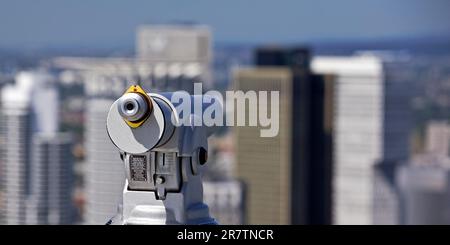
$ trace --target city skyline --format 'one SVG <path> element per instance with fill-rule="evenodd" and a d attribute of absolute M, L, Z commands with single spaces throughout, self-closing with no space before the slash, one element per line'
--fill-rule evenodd
<path fill-rule="evenodd" d="M 0 5 L 0 181 L 0 224 L 141 224 L 144 216 L 151 223 L 161 223 L 162 211 L 166 209 L 166 225 L 173 220 L 182 224 L 194 221 L 191 211 L 213 218 L 220 224 L 450 224 L 445 206 L 450 202 L 450 170 L 450 17 L 446 12 L 450 4 L 440 0 L 431 2 L 412 0 L 365 2 L 345 0 L 339 2 L 302 0 L 209 2 L 204 0 L 193 2 L 136 0 L 129 2 L 99 0 L 88 3 L 42 0 L 37 3 L 24 0 L 4 0 Z M 214 110 L 214 119 L 227 122 L 200 132 L 197 124 L 188 129 L 174 124 L 171 115 L 196 116 L 196 109 L 180 110 L 195 97 L 212 91 L 220 103 L 223 115 Z M 160 134 L 136 132 L 157 121 Z M 196 96 L 176 102 L 172 93 L 181 90 Z M 144 112 L 139 116 L 126 116 L 134 110 Z M 203 136 L 213 131 L 214 135 L 208 139 Z M 227 95 L 243 93 L 242 98 Z M 262 136 L 266 130 L 277 133 Z M 159 116 L 159 121 L 147 120 Z M 199 180 L 203 173 L 203 188 Z"/>

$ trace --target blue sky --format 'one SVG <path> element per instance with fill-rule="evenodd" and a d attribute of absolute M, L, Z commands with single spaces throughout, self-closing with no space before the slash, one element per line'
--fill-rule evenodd
<path fill-rule="evenodd" d="M 177 0 L 152 1 L 148 0 L 94 0 L 86 1 L 66 0 L 0 0 L 0 48 L 36 48 L 54 46 L 72 46 L 70 45 L 101 47 L 134 46 L 135 28 L 142 23 L 165 23 L 175 21 L 190 21 L 210 25 L 214 33 L 214 40 L 221 42 L 248 43 L 276 43 L 318 40 L 379 39 L 430 36 L 450 36 L 450 1 L 444 0 L 376 0 L 372 1 L 358 0 L 271 0 Z"/>

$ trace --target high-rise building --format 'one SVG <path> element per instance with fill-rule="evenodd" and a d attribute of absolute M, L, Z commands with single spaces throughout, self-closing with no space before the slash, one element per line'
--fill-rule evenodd
<path fill-rule="evenodd" d="M 178 90 L 193 91 L 193 83 L 197 82 L 202 83 L 204 89 L 211 88 L 212 39 L 210 31 L 208 27 L 199 25 L 146 25 L 138 28 L 136 38 L 136 57 L 130 57 L 98 58 L 88 57 L 57 57 L 48 62 L 48 66 L 65 71 L 67 71 L 62 73 L 66 78 L 74 75 L 70 70 L 104 75 L 108 76 L 112 79 L 120 79 L 127 78 L 133 83 L 140 83 L 145 90 L 152 91 L 160 91 L 169 92 Z M 89 86 L 96 86 L 95 83 Z"/>
<path fill-rule="evenodd" d="M 363 55 L 350 57 L 316 57 L 312 63 L 312 69 L 315 73 L 324 74 L 333 74 L 336 78 L 334 104 L 334 145 L 333 156 L 334 160 L 333 169 L 333 222 L 337 224 L 373 224 L 373 205 L 375 185 L 375 164 L 380 161 L 387 162 L 397 162 L 407 159 L 409 152 L 410 114 L 409 103 L 410 93 L 413 88 L 412 78 L 413 74 L 407 61 L 399 61 L 374 55 Z"/>
<path fill-rule="evenodd" d="M 373 217 L 372 224 L 377 225 L 395 225 L 400 224 L 400 209 L 401 211 L 399 189 L 396 182 L 396 176 L 398 169 L 403 162 L 398 162 L 392 161 L 390 162 L 384 161 L 376 163 L 374 166 L 374 186 L 372 214 Z"/>
<path fill-rule="evenodd" d="M 86 184 L 85 188 L 87 204 L 84 219 L 87 224 L 104 224 L 118 212 L 118 207 L 122 197 L 122 193 L 125 182 L 125 170 L 117 148 L 112 143 L 106 131 L 106 120 L 108 111 L 114 100 L 126 90 L 127 82 L 126 78 L 106 76 L 101 73 L 90 72 L 86 80 L 85 90 L 87 98 L 85 115 L 86 119 L 84 135 L 85 133 L 86 165 Z"/>
<path fill-rule="evenodd" d="M 208 27 L 199 25 L 146 25 L 138 28 L 136 38 L 136 57 L 126 57 L 107 58 L 59 57 L 54 59 L 49 63 L 52 67 L 65 70 L 74 70 L 86 72 L 93 71 L 105 75 L 121 79 L 125 78 L 129 79 L 133 83 L 140 83 L 143 88 L 148 91 L 157 91 L 168 92 L 182 90 L 193 93 L 193 83 L 202 83 L 204 89 L 212 88 L 212 75 L 211 71 L 212 61 L 212 41 L 211 33 Z"/>
<path fill-rule="evenodd" d="M 3 214 L 5 202 L 3 201 L 4 195 L 4 177 L 5 168 L 4 170 L 5 150 L 5 140 L 6 140 L 4 136 L 5 130 L 5 120 L 4 115 L 0 110 L 0 224 L 4 224 L 4 212 Z M 1 102 L 1 97 L 0 99 Z M 1 106 L 0 109 L 1 111 Z M 1 92 L 0 95 L 1 96 Z"/>
<path fill-rule="evenodd" d="M 3 224 L 25 224 L 26 199 L 28 194 L 27 178 L 29 175 L 29 143 L 31 140 L 30 129 L 31 123 L 29 109 L 25 101 L 21 102 L 15 101 L 13 108 L 8 108 L 7 102 L 2 97 L 2 135 L 4 138 L 4 145 L 2 145 L 2 154 L 3 170 L 2 174 L 3 180 L 2 186 L 3 192 L 2 202 Z"/>
<path fill-rule="evenodd" d="M 44 175 L 38 174 L 45 172 L 45 164 L 41 164 L 42 159 L 31 157 L 33 151 L 38 152 L 37 145 L 33 145 L 34 140 L 38 141 L 39 134 L 54 134 L 58 132 L 58 92 L 55 86 L 53 77 L 47 73 L 39 71 L 19 73 L 16 78 L 16 84 L 5 87 L 2 91 L 2 150 L 2 160 L 4 164 L 3 182 L 4 196 L 4 203 L 3 208 L 4 220 L 5 224 L 28 224 L 27 210 L 31 203 L 31 196 L 38 200 L 45 199 L 44 185 L 33 184 L 51 179 L 56 180 L 61 173 L 56 168 L 54 172 L 48 172 Z M 70 175 L 72 170 L 70 168 L 70 159 L 65 155 L 52 161 L 52 165 L 63 171 L 70 171 L 64 174 Z M 51 202 L 69 206 L 72 201 L 64 196 L 53 195 Z M 56 192 L 67 192 L 71 194 L 71 189 L 67 185 L 55 186 L 50 187 Z M 46 205 L 41 203 L 40 210 L 48 213 L 54 206 Z M 70 154 L 69 149 L 63 148 L 64 151 L 57 154 Z"/>
<path fill-rule="evenodd" d="M 138 59 L 152 64 L 151 84 L 144 84 L 144 88 L 150 85 L 148 88 L 155 88 L 162 91 L 184 90 L 193 93 L 193 83 L 197 82 L 201 82 L 206 89 L 212 86 L 210 69 L 212 57 L 211 33 L 207 26 L 195 25 L 146 25 L 138 28 L 136 42 L 136 54 Z"/>
<path fill-rule="evenodd" d="M 4 184 L 3 186 L 4 178 L 3 174 L 4 172 L 4 164 L 3 161 L 5 160 L 0 157 L 0 224 L 4 224 L 4 212 L 3 214 L 5 202 L 4 201 Z M 2 71 L 0 71 L 0 90 L 4 85 L 12 83 L 14 80 L 14 76 L 9 72 L 6 73 Z M 0 146 L 5 144 L 4 142 L 4 138 L 0 135 Z M 3 124 L 2 123 L 2 116 L 0 116 L 0 132 Z M 0 147 L 0 156 L 4 155 L 2 147 Z"/>
<path fill-rule="evenodd" d="M 425 139 L 425 151 L 430 154 L 436 154 L 445 156 L 449 156 L 450 142 L 450 125 L 446 122 L 432 121 L 427 124 Z"/>
<path fill-rule="evenodd" d="M 207 63 L 211 60 L 211 34 L 209 29 L 207 26 L 195 25 L 146 25 L 138 27 L 136 42 L 136 54 L 139 59 L 148 59 L 171 62 L 178 61 L 197 61 Z"/>
<path fill-rule="evenodd" d="M 240 126 L 235 127 L 236 153 L 236 174 L 247 184 L 247 204 L 248 222 L 252 224 L 325 224 L 330 223 L 331 179 L 331 140 L 332 120 L 331 99 L 333 95 L 333 86 L 331 77 L 313 76 L 309 70 L 309 55 L 306 49 L 283 49 L 263 48 L 256 51 L 256 61 L 257 67 L 238 69 L 234 75 L 234 90 L 249 91 L 279 91 L 279 132 L 277 136 L 268 138 L 261 138 L 259 133 L 260 127 Z M 261 102 L 257 106 L 270 106 Z M 247 115 L 250 108 L 246 108 Z"/>
<path fill-rule="evenodd" d="M 446 225 L 450 224 L 450 177 L 450 160 L 447 156 L 439 155 L 418 155 L 411 159 L 408 163 L 401 166 L 396 175 L 396 180 L 400 193 L 400 207 L 399 224 L 416 225 Z"/>
<path fill-rule="evenodd" d="M 260 138 L 260 127 L 242 126 L 234 127 L 236 156 L 236 175 L 243 180 L 247 187 L 247 214 L 246 221 L 250 224 L 289 224 L 291 220 L 291 188 L 292 179 L 291 175 L 292 149 L 292 123 L 291 119 L 292 111 L 292 74 L 288 68 L 242 68 L 234 72 L 234 89 L 246 92 L 250 90 L 266 90 L 270 91 L 275 90 L 280 92 L 279 111 L 279 131 L 277 137 Z M 246 115 L 250 108 L 246 107 Z"/>
<path fill-rule="evenodd" d="M 337 224 L 372 224 L 373 170 L 376 161 L 382 157 L 383 147 L 382 143 L 383 135 L 383 80 L 381 63 L 375 58 L 351 57 L 318 57 L 313 59 L 312 66 L 313 71 L 320 74 L 332 74 L 336 76 L 334 108 L 335 117 L 334 140 L 333 201 L 333 222 Z"/>
<path fill-rule="evenodd" d="M 30 195 L 27 200 L 26 221 L 27 224 L 37 224 L 54 225 L 58 224 L 67 225 L 73 223 L 75 218 L 74 207 L 72 202 L 73 178 L 73 165 L 71 151 L 73 140 L 69 134 L 63 133 L 53 133 L 49 134 L 39 133 L 34 135 L 31 147 L 31 155 L 32 159 L 30 169 L 31 178 Z"/>

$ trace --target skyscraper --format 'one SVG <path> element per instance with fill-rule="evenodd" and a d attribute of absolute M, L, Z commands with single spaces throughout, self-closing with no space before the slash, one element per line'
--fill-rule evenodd
<path fill-rule="evenodd" d="M 318 57 L 313 59 L 312 66 L 313 71 L 320 74 L 334 74 L 336 78 L 336 87 L 334 109 L 335 113 L 334 144 L 333 199 L 333 222 L 337 224 L 372 224 L 373 168 L 376 160 L 382 157 L 383 121 L 383 80 L 381 63 L 375 58 L 351 57 Z"/>
<path fill-rule="evenodd" d="M 373 189 L 374 187 L 372 210 L 372 224 L 377 225 L 396 225 L 400 224 L 401 208 L 402 210 L 400 192 L 397 183 L 396 175 L 403 162 L 389 161 L 382 161 L 376 163 L 373 170 L 374 172 Z"/>
<path fill-rule="evenodd" d="M 413 88 L 413 73 L 408 61 L 399 61 L 394 58 L 388 59 L 375 55 L 363 55 L 365 56 L 342 57 L 316 57 L 312 63 L 312 69 L 315 73 L 324 74 L 332 74 L 336 77 L 334 105 L 334 138 L 333 197 L 333 221 L 337 224 L 373 224 L 373 204 L 376 181 L 374 174 L 376 162 L 398 162 L 406 159 L 409 154 L 410 113 L 409 104 L 410 93 Z"/>
<path fill-rule="evenodd" d="M 20 72 L 16 78 L 16 84 L 5 87 L 2 91 L 2 135 L 3 139 L 2 152 L 4 165 L 3 186 L 5 192 L 3 210 L 6 224 L 27 224 L 29 218 L 27 210 L 31 203 L 31 196 L 36 200 L 46 199 L 45 195 L 50 194 L 46 192 L 44 182 L 50 180 L 58 180 L 61 173 L 58 169 L 65 170 L 67 175 L 71 175 L 70 159 L 65 157 L 70 149 L 64 148 L 56 155 L 57 159 L 52 160 L 50 164 L 55 168 L 55 172 L 51 171 L 45 173 L 46 164 L 42 164 L 43 158 L 31 158 L 32 152 L 48 154 L 39 150 L 38 145 L 32 143 L 37 142 L 40 134 L 54 134 L 58 132 L 58 93 L 55 86 L 53 77 L 47 73 L 38 71 L 33 72 Z M 49 200 L 53 203 L 70 206 L 72 200 L 61 195 L 53 195 Z M 72 189 L 67 185 L 55 185 L 47 188 L 54 188 L 52 193 L 68 192 L 70 196 Z M 54 207 L 47 203 L 40 202 L 39 210 L 43 212 L 50 212 Z M 37 218 L 36 222 L 43 221 Z M 58 219 L 54 219 L 56 224 Z"/>
<path fill-rule="evenodd" d="M 279 132 L 276 137 L 260 138 L 260 127 L 240 126 L 234 128 L 236 156 L 236 175 L 244 181 L 247 187 L 247 223 L 252 224 L 289 224 L 291 220 L 291 188 L 292 179 L 291 175 L 292 149 L 292 122 L 291 118 L 292 112 L 292 74 L 288 68 L 242 68 L 234 72 L 234 89 L 246 92 L 250 90 L 273 90 L 280 91 Z M 249 107 L 245 107 L 246 115 L 249 111 Z"/>
<path fill-rule="evenodd" d="M 120 158 L 118 149 L 112 144 L 106 131 L 106 120 L 109 109 L 115 99 L 121 95 L 126 88 L 127 82 L 125 78 L 102 75 L 102 73 L 90 72 L 88 77 L 86 77 L 86 85 L 85 89 L 87 98 L 86 110 L 85 139 L 85 145 L 87 162 L 86 171 L 86 184 L 85 188 L 87 203 L 85 218 L 86 224 L 104 224 L 117 213 L 119 203 L 122 197 L 122 193 L 125 182 L 125 172 L 123 164 Z"/>
<path fill-rule="evenodd" d="M 414 225 L 446 225 L 450 224 L 450 197 L 450 160 L 447 156 L 439 155 L 427 155 L 416 155 L 409 161 L 398 169 L 396 176 L 396 180 L 400 193 L 401 200 L 400 207 L 399 224 Z"/>
<path fill-rule="evenodd" d="M 44 224 L 49 225 L 60 224 L 65 225 L 72 224 L 74 220 L 74 209 L 72 201 L 73 179 L 73 166 L 72 161 L 71 148 L 73 141 L 69 134 L 61 133 L 52 133 L 50 134 L 40 133 L 33 136 L 31 147 L 31 156 L 32 158 L 30 170 L 31 176 L 31 193 L 27 200 L 26 221 L 27 224 Z"/>
<path fill-rule="evenodd" d="M 212 58 L 212 43 L 210 31 L 208 27 L 199 25 L 146 25 L 138 28 L 136 42 L 136 52 L 137 58 L 153 67 L 152 78 L 148 82 L 153 84 L 143 84 L 147 89 L 151 88 L 166 91 L 184 90 L 193 93 L 193 82 L 202 82 L 205 89 L 212 88 L 210 67 Z"/>
<path fill-rule="evenodd" d="M 315 76 L 310 73 L 309 66 L 309 51 L 301 48 L 293 49 L 263 48 L 257 50 L 255 63 L 259 66 L 252 68 L 238 69 L 235 73 L 235 90 L 250 91 L 280 91 L 280 103 L 279 114 L 280 130 L 278 136 L 271 138 L 259 138 L 259 127 L 235 127 L 236 143 L 237 174 L 247 184 L 248 194 L 248 222 L 254 224 L 325 224 L 330 223 L 331 179 L 331 143 L 332 117 L 331 102 L 333 94 L 333 85 L 331 77 Z M 270 106 L 261 103 L 257 106 Z"/>
<path fill-rule="evenodd" d="M 29 143 L 31 139 L 31 126 L 29 109 L 25 101 L 21 102 L 16 101 L 14 106 L 9 107 L 4 99 L 2 102 L 2 135 L 4 138 L 4 145 L 2 145 L 3 179 L 2 188 L 4 192 L 2 207 L 2 212 L 4 217 L 3 224 L 25 224 L 26 197 L 28 193 L 27 178 L 29 175 L 29 163 L 30 157 L 28 153 L 30 148 Z"/>

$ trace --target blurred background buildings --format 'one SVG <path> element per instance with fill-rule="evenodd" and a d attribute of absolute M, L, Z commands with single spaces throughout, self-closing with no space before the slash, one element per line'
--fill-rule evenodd
<path fill-rule="evenodd" d="M 75 218 L 72 200 L 72 162 L 71 147 L 72 141 L 69 135 L 59 133 L 59 119 L 58 114 L 59 98 L 55 79 L 50 74 L 39 71 L 22 72 L 17 75 L 15 84 L 4 87 L 2 91 L 2 126 L 1 135 L 3 144 L 2 151 L 2 211 L 5 224 L 72 224 Z"/>
<path fill-rule="evenodd" d="M 217 23 L 195 24 L 186 23 L 141 25 L 135 22 L 135 43 L 126 48 L 103 49 L 74 46 L 70 51 L 55 49 L 37 51 L 19 48 L 20 52 L 0 47 L 0 224 L 103 224 L 116 214 L 124 183 L 124 169 L 118 152 L 105 131 L 106 116 L 110 106 L 131 84 L 139 83 L 147 90 L 154 92 L 185 90 L 192 93 L 194 82 L 201 82 L 204 90 L 280 91 L 280 132 L 275 138 L 260 138 L 260 127 L 223 127 L 209 140 L 210 148 L 204 186 L 204 198 L 214 216 L 222 224 L 450 224 L 450 187 L 448 178 L 450 134 L 450 33 L 435 28 L 446 22 L 438 15 L 417 16 L 407 27 L 421 28 L 423 36 L 387 39 L 370 36 L 361 39 L 344 31 L 334 36 L 349 35 L 349 41 L 330 38 L 306 41 L 296 31 L 302 27 L 286 28 L 292 24 L 274 10 L 254 14 L 256 19 L 260 14 L 280 16 L 281 22 L 265 18 L 256 26 L 238 16 L 233 28 L 246 28 L 247 39 L 259 41 L 239 43 L 233 39 L 243 40 L 243 34 L 229 35 L 228 43 L 223 40 L 224 33 L 216 30 Z M 333 33 L 318 22 L 302 28 Z M 380 16 L 360 24 L 366 29 L 384 19 Z M 275 41 L 282 28 L 293 41 Z M 439 12 L 449 6 L 429 3 L 429 7 Z M 259 36 L 255 34 L 260 26 L 271 30 Z M 440 34 L 438 38 L 426 38 L 427 30 Z M 356 14 L 361 7 L 354 2 L 349 9 Z M 398 23 L 391 33 L 406 32 Z M 402 3 L 410 8 L 423 6 L 417 3 Z M 270 111 L 271 103 L 259 105 Z M 351 18 L 352 23 L 366 17 Z"/>

